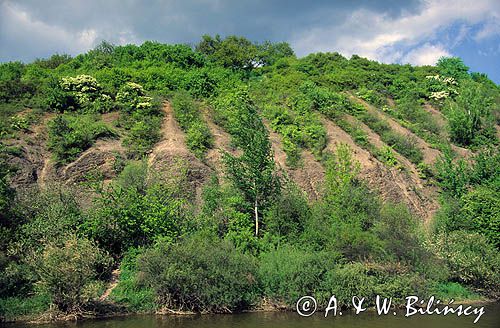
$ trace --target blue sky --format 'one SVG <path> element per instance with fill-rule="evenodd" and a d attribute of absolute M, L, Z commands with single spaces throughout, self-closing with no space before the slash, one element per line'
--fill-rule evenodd
<path fill-rule="evenodd" d="M 87 51 L 104 39 L 116 44 L 141 43 L 146 40 L 155 40 L 168 43 L 196 43 L 202 34 L 241 35 L 255 41 L 288 41 L 299 56 L 318 51 L 337 51 L 346 56 L 354 54 L 387 63 L 410 63 L 416 65 L 434 64 L 440 56 L 460 56 L 472 71 L 484 72 L 499 85 L 500 81 L 500 0 L 414 0 L 404 1 L 390 0 L 382 1 L 364 0 L 354 1 L 340 0 L 336 1 L 234 0 L 153 0 L 149 1 L 121 0 L 102 1 L 94 0 L 79 1 L 55 0 L 51 1 L 35 0 L 16 1 L 0 0 L 0 61 L 18 60 L 29 61 L 56 53 L 67 53 L 73 55 Z"/>

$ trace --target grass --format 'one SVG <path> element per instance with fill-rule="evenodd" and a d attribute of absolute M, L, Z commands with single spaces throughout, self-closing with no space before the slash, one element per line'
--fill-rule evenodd
<path fill-rule="evenodd" d="M 28 297 L 12 297 L 0 299 L 0 323 L 2 320 L 9 321 L 25 318 L 33 317 L 40 314 L 44 312 L 49 308 L 51 301 L 49 296 L 45 294 L 38 294 Z"/>
<path fill-rule="evenodd" d="M 481 296 L 473 292 L 467 288 L 458 283 L 454 282 L 446 282 L 444 283 L 438 283 L 433 289 L 434 295 L 439 299 L 444 300 L 448 300 L 453 299 L 457 301 L 461 301 L 468 300 L 466 301 L 475 300 L 480 300 Z"/>
<path fill-rule="evenodd" d="M 131 250 L 124 258 L 120 266 L 120 275 L 117 286 L 111 291 L 110 299 L 119 305 L 126 307 L 128 311 L 137 312 L 149 312 L 154 311 L 157 307 L 155 300 L 156 298 L 153 289 L 143 285 L 139 280 L 136 264 L 136 259 L 138 254 L 138 250 Z"/>

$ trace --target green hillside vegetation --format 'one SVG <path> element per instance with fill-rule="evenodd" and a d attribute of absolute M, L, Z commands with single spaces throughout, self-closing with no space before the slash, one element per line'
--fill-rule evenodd
<path fill-rule="evenodd" d="M 349 60 L 337 53 L 315 53 L 299 59 L 287 43 L 253 43 L 242 37 L 203 36 L 197 47 L 146 42 L 141 45 L 117 46 L 104 42 L 89 52 L 72 57 L 58 54 L 26 64 L 20 62 L 0 63 L 0 321 L 31 317 L 50 311 L 54 314 L 98 312 L 103 305 L 99 300 L 116 268 L 120 269 L 118 284 L 106 301 L 117 311 L 147 312 L 165 309 L 202 312 L 231 312 L 259 308 L 265 302 L 293 309 L 298 297 L 314 294 L 322 307 L 334 293 L 345 305 L 354 294 L 373 300 L 378 294 L 401 303 L 407 295 L 438 296 L 444 299 L 500 299 L 500 154 L 499 150 L 500 88 L 481 73 L 471 73 L 459 58 L 441 58 L 436 66 L 383 64 L 353 55 Z M 440 207 L 431 220 L 419 217 L 402 202 L 386 199 L 361 176 L 361 166 L 352 147 L 328 137 L 325 119 L 346 132 L 356 144 L 393 172 L 418 170 L 424 185 L 434 187 Z M 21 186 L 10 183 L 19 170 L 26 148 L 38 144 L 31 136 L 40 128 L 47 130 L 47 141 L 40 147 L 48 152 L 47 161 L 65 172 L 87 152 L 106 141 L 124 152 L 113 163 L 114 178 L 106 178 L 95 172 L 73 183 L 51 180 Z M 185 135 L 186 146 L 203 165 L 209 166 L 208 154 L 220 153 L 222 172 L 214 172 L 197 193 L 193 188 L 189 159 L 171 162 L 166 169 L 151 166 L 151 154 L 162 137 L 165 101 L 172 105 L 173 118 Z M 316 198 L 311 198 L 286 173 L 307 168 L 302 154 L 309 150 L 326 172 Z M 276 163 L 269 133 L 278 133 L 286 158 L 286 168 Z M 226 149 L 218 149 L 208 119 L 231 137 Z M 425 162 L 427 147 L 440 155 L 434 163 Z M 369 133 L 379 135 L 382 145 L 375 144 Z M 389 119 L 409 133 L 395 130 Z M 327 145 L 337 142 L 334 150 Z"/>

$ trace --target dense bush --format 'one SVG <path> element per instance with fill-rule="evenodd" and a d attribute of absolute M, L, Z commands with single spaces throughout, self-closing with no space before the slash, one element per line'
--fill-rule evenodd
<path fill-rule="evenodd" d="M 119 255 L 130 247 L 135 246 L 147 245 L 159 238 L 166 240 L 173 241 L 189 229 L 189 223 L 186 219 L 188 209 L 184 190 L 185 186 L 185 170 L 179 165 L 174 165 L 167 171 L 162 174 L 146 168 L 146 163 L 140 162 L 130 164 L 124 168 L 116 182 L 111 185 L 106 189 L 100 190 L 93 209 L 90 211 L 88 219 L 84 222 L 82 228 L 84 232 L 99 242 L 100 246 L 113 253 Z M 171 180 L 166 179 L 170 176 Z"/>
<path fill-rule="evenodd" d="M 63 111 L 73 111 L 77 110 L 83 113 L 89 113 L 106 112 L 112 109 L 114 105 L 111 97 L 103 92 L 102 87 L 94 77 L 87 75 L 79 75 L 75 77 L 63 77 L 59 82 L 54 82 L 51 89 L 47 90 L 47 105 L 54 110 Z"/>
<path fill-rule="evenodd" d="M 128 149 L 129 155 L 134 158 L 140 158 L 153 148 L 153 147 L 160 139 L 160 135 L 161 117 L 144 115 L 134 114 L 127 125 L 128 133 L 122 142 Z"/>
<path fill-rule="evenodd" d="M 161 242 L 153 248 L 146 251 L 140 258 L 140 267 L 145 281 L 154 288 L 161 305 L 173 310 L 228 312 L 244 309 L 256 302 L 258 293 L 256 275 L 256 265 L 254 259 L 237 251 L 232 244 L 226 241 L 214 241 L 209 238 L 193 237 L 174 244 Z"/>
<path fill-rule="evenodd" d="M 80 311 L 82 306 L 92 297 L 97 295 L 87 295 L 85 289 L 94 279 L 98 278 L 99 272 L 99 268 L 106 268 L 111 266 L 111 259 L 108 255 L 104 253 L 91 241 L 72 236 L 67 238 L 62 244 L 48 244 L 43 251 L 39 258 L 35 258 L 33 262 L 34 267 L 39 277 L 39 282 L 42 287 L 51 297 L 52 301 L 60 311 L 71 312 Z"/>
<path fill-rule="evenodd" d="M 489 243 L 485 237 L 479 234 L 462 231 L 455 231 L 448 234 L 438 234 L 428 245 L 429 249 L 446 263 L 449 269 L 452 280 L 477 288 L 487 293 L 498 296 L 500 286 L 498 282 L 500 279 L 500 257 L 498 251 Z"/>
<path fill-rule="evenodd" d="M 48 124 L 49 130 L 48 148 L 53 152 L 55 159 L 59 162 L 65 163 L 75 160 L 80 153 L 91 147 L 95 140 L 102 137 L 109 137 L 113 136 L 113 131 L 97 118 L 99 117 L 90 114 L 80 115 L 59 115 Z"/>
<path fill-rule="evenodd" d="M 323 285 L 327 275 L 334 267 L 342 262 L 341 258 L 339 254 L 324 252 L 315 252 L 305 251 L 295 247 L 287 245 L 283 245 L 275 250 L 265 253 L 260 256 L 259 279 L 261 282 L 264 294 L 274 302 L 279 303 L 283 303 L 289 306 L 293 304 L 301 297 L 307 295 L 316 295 L 323 303 L 328 296 Z"/>
<path fill-rule="evenodd" d="M 451 137 L 453 141 L 463 145 L 491 143 L 496 141 L 491 109 L 492 103 L 492 99 L 485 93 L 485 89 L 480 84 L 473 82 L 463 82 L 459 90 L 459 94 L 454 101 L 450 102 L 446 113 L 448 120 Z"/>

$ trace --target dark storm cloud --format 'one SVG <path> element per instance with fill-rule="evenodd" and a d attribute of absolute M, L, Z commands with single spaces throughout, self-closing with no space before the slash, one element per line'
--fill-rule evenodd
<path fill-rule="evenodd" d="M 420 3 L 416 1 L 290 1 L 232 1 L 228 0 L 212 1 L 205 0 L 193 1 L 61 1 L 6 1 L 2 3 L 0 41 L 2 48 L 0 53 L 1 59 L 22 59 L 27 60 L 46 55 L 55 51 L 74 53 L 82 51 L 103 39 L 117 43 L 138 42 L 151 39 L 165 42 L 196 43 L 202 34 L 243 35 L 255 41 L 270 40 L 289 40 L 291 35 L 305 28 L 321 27 L 326 24 L 340 23 L 354 10 L 363 8 L 393 16 L 418 10 Z"/>
<path fill-rule="evenodd" d="M 254 41 L 288 41 L 299 56 L 318 51 L 337 51 L 347 56 L 355 53 L 378 61 L 419 64 L 434 64 L 439 57 L 459 54 L 477 63 L 498 62 L 500 54 L 487 50 L 500 41 L 500 2 L 496 0 L 442 0 L 378 1 L 368 0 L 350 1 L 346 0 L 332 1 L 196 0 L 156 0 L 146 1 L 126 0 L 48 1 L 22 0 L 18 1 L 0 0 L 0 61 L 15 60 L 29 61 L 39 57 L 46 57 L 56 52 L 74 54 L 87 51 L 104 39 L 116 44 L 141 43 L 146 40 L 155 40 L 168 43 L 197 43 L 203 34 L 242 35 Z M 500 75 L 491 67 L 490 75 Z M 484 66 L 477 64 L 478 69 L 484 70 Z"/>

